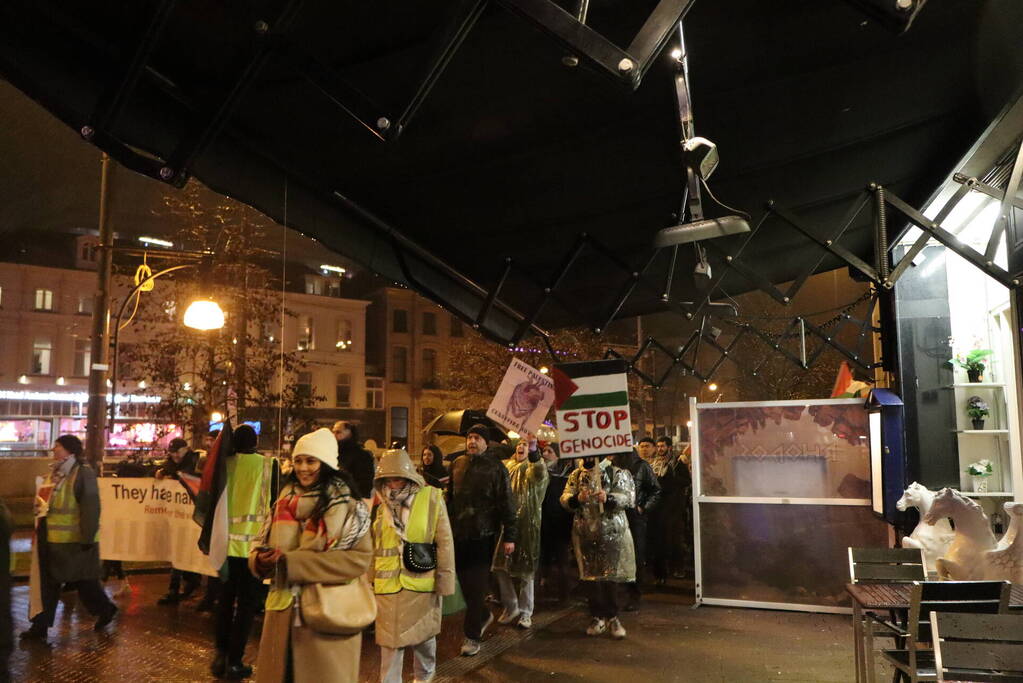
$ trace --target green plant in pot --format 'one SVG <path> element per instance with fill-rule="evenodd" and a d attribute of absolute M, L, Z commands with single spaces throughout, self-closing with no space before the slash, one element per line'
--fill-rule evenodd
<path fill-rule="evenodd" d="M 984 493 L 988 491 L 988 480 L 993 474 L 993 465 L 991 461 L 987 459 L 983 459 L 976 462 L 969 464 L 966 471 L 971 477 L 973 481 L 973 492 Z"/>
<path fill-rule="evenodd" d="M 957 354 L 955 358 L 949 360 L 948 363 L 954 366 L 958 366 L 966 370 L 969 382 L 983 382 L 983 374 L 986 368 L 986 359 L 994 352 L 989 349 L 973 349 L 965 355 Z"/>
<path fill-rule="evenodd" d="M 972 421 L 973 428 L 977 430 L 983 429 L 985 418 L 990 414 L 989 405 L 983 399 L 978 396 L 973 396 L 968 399 L 966 412 Z"/>

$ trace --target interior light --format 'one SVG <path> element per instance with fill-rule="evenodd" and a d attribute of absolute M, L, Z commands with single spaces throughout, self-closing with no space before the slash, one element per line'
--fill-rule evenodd
<path fill-rule="evenodd" d="M 28 384 L 29 380 L 27 376 L 23 374 L 23 375 L 19 376 L 18 381 L 19 384 Z"/>
<path fill-rule="evenodd" d="M 687 428 L 691 428 L 692 426 L 692 422 L 691 420 L 687 420 L 686 424 Z"/>
<path fill-rule="evenodd" d="M 718 385 L 715 383 L 711 383 L 708 385 L 708 389 L 713 392 L 718 390 Z"/>
<path fill-rule="evenodd" d="M 337 273 L 340 274 L 344 274 L 346 271 L 346 269 L 338 266 L 324 264 L 320 266 L 320 269 L 324 271 Z"/>
<path fill-rule="evenodd" d="M 225 320 L 225 314 L 217 303 L 208 299 L 197 299 L 190 304 L 185 313 L 183 321 L 185 326 L 202 331 L 223 328 Z"/>
<path fill-rule="evenodd" d="M 191 389 L 191 385 L 189 382 L 185 382 L 182 386 L 183 390 L 188 391 Z"/>
<path fill-rule="evenodd" d="M 145 380 L 141 380 L 137 383 L 137 387 L 140 389 L 144 389 L 148 386 Z"/>
<path fill-rule="evenodd" d="M 545 375 L 549 373 L 549 368 L 546 366 L 542 366 L 539 370 L 540 373 Z"/>
<path fill-rule="evenodd" d="M 736 215 L 728 215 L 717 218 L 707 219 L 675 225 L 658 231 L 654 239 L 654 248 L 660 248 L 731 235 L 749 232 L 750 228 L 748 220 Z"/>
<path fill-rule="evenodd" d="M 677 60 L 681 59 L 682 55 L 682 52 L 680 48 L 674 48 L 670 54 L 672 59 Z"/>
<path fill-rule="evenodd" d="M 155 245 L 170 248 L 174 246 L 172 242 L 162 239 L 149 236 L 138 236 L 138 241 L 146 245 Z"/>
<path fill-rule="evenodd" d="M 66 384 L 66 380 L 63 376 L 59 376 L 56 381 L 56 384 L 60 386 L 64 386 Z"/>

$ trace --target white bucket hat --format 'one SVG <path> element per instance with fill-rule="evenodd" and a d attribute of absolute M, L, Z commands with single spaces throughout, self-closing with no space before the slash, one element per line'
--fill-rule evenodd
<path fill-rule="evenodd" d="M 338 443 L 333 433 L 328 428 L 320 428 L 315 431 L 305 435 L 298 439 L 292 451 L 292 458 L 302 455 L 313 456 L 334 470 L 338 469 Z"/>

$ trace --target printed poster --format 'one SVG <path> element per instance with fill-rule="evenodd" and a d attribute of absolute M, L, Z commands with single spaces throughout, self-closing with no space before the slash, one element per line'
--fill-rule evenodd
<path fill-rule="evenodd" d="M 564 459 L 618 454 L 632 450 L 632 429 L 625 361 L 620 359 L 559 364 L 555 366 L 552 373 L 555 386 L 555 401 L 558 430 L 560 457 Z"/>
<path fill-rule="evenodd" d="M 514 357 L 486 414 L 504 428 L 523 434 L 530 432 L 535 433 L 542 423 L 554 401 L 554 383 L 551 378 Z"/>

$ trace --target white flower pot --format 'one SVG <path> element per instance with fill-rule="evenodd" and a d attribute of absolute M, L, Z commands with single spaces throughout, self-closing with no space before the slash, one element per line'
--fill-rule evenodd
<path fill-rule="evenodd" d="M 989 477 L 985 476 L 972 476 L 973 484 L 973 492 L 978 493 L 984 493 L 988 492 L 988 481 Z"/>

